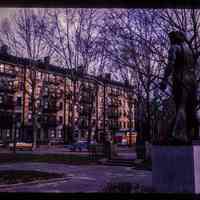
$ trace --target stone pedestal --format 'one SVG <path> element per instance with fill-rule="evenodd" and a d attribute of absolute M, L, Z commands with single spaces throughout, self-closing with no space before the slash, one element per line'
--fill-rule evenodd
<path fill-rule="evenodd" d="M 168 146 L 152 145 L 152 185 L 156 192 L 175 193 L 183 192 L 196 193 L 200 193 L 200 144 L 195 144 L 188 146 Z"/>

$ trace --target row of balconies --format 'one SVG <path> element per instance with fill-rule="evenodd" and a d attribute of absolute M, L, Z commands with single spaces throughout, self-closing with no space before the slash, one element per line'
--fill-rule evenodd
<path fill-rule="evenodd" d="M 58 120 L 57 119 L 55 115 L 47 116 L 49 115 L 41 115 L 43 116 L 39 116 L 37 120 L 37 121 L 41 126 L 46 127 L 54 127 L 59 125 L 62 124 L 62 121 Z M 33 122 L 33 121 L 32 117 L 29 117 L 28 122 L 30 124 L 34 123 Z"/>
<path fill-rule="evenodd" d="M 16 76 L 16 71 L 12 70 L 8 70 L 4 71 L 0 71 L 0 77 L 11 79 L 14 79 Z"/>

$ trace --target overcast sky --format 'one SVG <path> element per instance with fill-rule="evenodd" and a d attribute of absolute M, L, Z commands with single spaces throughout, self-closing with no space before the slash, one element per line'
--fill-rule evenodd
<path fill-rule="evenodd" d="M 12 15 L 17 8 L 0 8 L 0 20 L 5 17 L 9 17 L 10 15 L 11 13 Z"/>

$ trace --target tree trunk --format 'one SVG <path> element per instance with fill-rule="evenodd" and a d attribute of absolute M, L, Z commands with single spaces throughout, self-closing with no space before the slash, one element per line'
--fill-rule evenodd
<path fill-rule="evenodd" d="M 71 140 L 73 140 L 69 142 L 72 143 L 74 142 L 74 136 L 75 122 L 75 111 L 76 97 L 76 81 L 75 79 L 73 87 L 73 91 L 72 106 L 72 122 L 71 125 L 72 123 L 71 129 L 73 129 L 69 132 L 72 134 Z"/>
<path fill-rule="evenodd" d="M 63 130 L 63 138 L 65 144 L 67 142 L 66 131 L 66 78 L 65 76 L 64 85 L 64 102 L 63 117 L 64 121 Z M 68 111 L 69 113 L 69 110 Z"/>
<path fill-rule="evenodd" d="M 102 136 L 103 142 L 102 140 L 103 144 L 104 144 L 106 140 L 106 123 L 105 125 L 106 121 L 106 86 L 104 82 L 103 98 L 104 100 L 103 101 L 104 105 L 103 106 L 103 138 Z"/>
<path fill-rule="evenodd" d="M 25 127 L 24 128 L 25 124 L 25 105 L 26 91 L 26 67 L 24 67 L 23 82 L 24 86 L 23 84 L 23 105 L 22 120 L 22 126 L 21 139 L 22 143 L 24 141 Z"/>
<path fill-rule="evenodd" d="M 32 96 L 31 100 L 32 98 L 32 119 L 33 135 L 33 149 L 34 151 L 37 147 L 37 119 L 36 114 L 37 116 L 36 111 L 36 104 L 35 106 L 36 102 L 35 96 L 36 80 L 36 71 L 33 71 L 32 84 L 32 93 L 31 98 Z"/>
<path fill-rule="evenodd" d="M 36 123 L 37 120 L 36 116 L 34 113 L 33 120 L 33 149 L 34 151 L 37 147 L 37 124 L 36 126 L 37 122 Z"/>

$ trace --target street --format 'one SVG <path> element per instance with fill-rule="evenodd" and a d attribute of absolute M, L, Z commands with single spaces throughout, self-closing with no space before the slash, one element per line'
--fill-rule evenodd
<path fill-rule="evenodd" d="M 73 192 L 71 193 L 78 192 L 100 192 L 103 188 L 108 182 L 129 182 L 133 184 L 136 183 L 146 187 L 151 187 L 152 182 L 151 177 L 152 175 L 150 171 L 136 170 L 130 167 L 114 166 L 103 166 L 99 165 L 93 166 L 83 166 L 60 164 L 36 163 L 15 163 L 11 164 L 3 164 L 0 166 L 0 170 L 21 170 L 19 169 L 28 170 L 36 170 L 48 172 L 64 173 L 66 175 L 66 179 L 59 180 L 55 181 L 50 180 L 44 183 L 30 184 L 30 185 L 26 183 L 14 186 L 2 187 L 0 185 L 0 191 L 3 192 Z"/>

